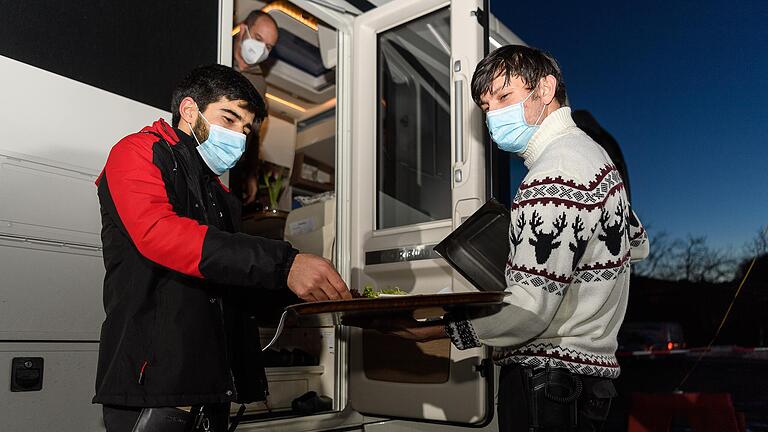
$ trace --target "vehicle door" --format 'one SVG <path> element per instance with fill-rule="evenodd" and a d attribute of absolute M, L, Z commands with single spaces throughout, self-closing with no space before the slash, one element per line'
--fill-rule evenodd
<path fill-rule="evenodd" d="M 433 251 L 433 247 L 485 202 L 484 127 L 480 111 L 470 97 L 470 81 L 475 66 L 483 56 L 483 28 L 477 15 L 482 13 L 482 0 L 395 0 L 356 17 L 353 32 L 352 136 L 351 237 L 351 287 L 362 291 L 366 285 L 378 290 L 399 288 L 411 294 L 429 294 L 441 292 L 465 292 L 475 290 Z M 414 343 L 373 331 L 353 329 L 350 336 L 349 396 L 352 407 L 363 414 L 437 422 L 480 425 L 490 420 L 493 408 L 492 373 L 486 348 L 459 351 L 446 339 L 423 343 Z"/>

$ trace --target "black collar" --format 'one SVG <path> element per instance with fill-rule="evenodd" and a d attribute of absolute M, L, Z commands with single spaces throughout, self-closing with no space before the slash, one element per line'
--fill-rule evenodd
<path fill-rule="evenodd" d="M 198 143 L 194 137 L 184 132 L 177 128 L 174 128 L 179 138 L 179 145 L 183 145 L 192 155 L 193 160 L 199 169 L 203 180 L 207 181 L 214 177 L 218 177 L 208 166 L 202 158 L 197 150 Z"/>

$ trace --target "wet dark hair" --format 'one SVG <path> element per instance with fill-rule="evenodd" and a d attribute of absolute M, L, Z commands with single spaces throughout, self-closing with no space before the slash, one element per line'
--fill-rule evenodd
<path fill-rule="evenodd" d="M 268 18 L 272 22 L 277 29 L 278 25 L 276 21 L 270 14 L 258 9 L 250 12 L 246 18 L 245 17 L 244 23 L 250 28 L 259 18 L 264 17 Z"/>
<path fill-rule="evenodd" d="M 195 68 L 180 81 L 173 92 L 171 109 L 173 126 L 177 128 L 181 119 L 179 108 L 181 101 L 186 97 L 191 97 L 198 105 L 200 111 L 204 111 L 210 103 L 217 102 L 223 98 L 230 101 L 242 100 L 245 104 L 244 108 L 255 115 L 255 121 L 262 121 L 267 115 L 266 107 L 264 101 L 252 84 L 243 75 L 229 67 L 217 64 Z"/>
<path fill-rule="evenodd" d="M 541 50 L 520 45 L 507 45 L 494 50 L 478 64 L 472 78 L 471 87 L 472 97 L 477 105 L 481 105 L 480 97 L 491 90 L 493 80 L 502 75 L 505 76 L 505 86 L 512 77 L 519 77 L 524 83 L 527 89 L 531 90 L 546 76 L 551 75 L 557 80 L 557 86 L 555 93 L 555 99 L 562 105 L 566 105 L 566 89 L 558 63 L 552 56 Z"/>

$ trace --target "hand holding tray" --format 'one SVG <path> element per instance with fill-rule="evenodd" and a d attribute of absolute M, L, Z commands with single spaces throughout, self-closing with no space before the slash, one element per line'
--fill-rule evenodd
<path fill-rule="evenodd" d="M 333 324 L 340 324 L 343 319 L 354 319 L 357 323 L 367 319 L 380 318 L 394 315 L 411 314 L 420 318 L 433 318 L 442 316 L 446 311 L 464 307 L 500 304 L 507 293 L 501 292 L 467 292 L 460 293 L 417 295 L 407 295 L 383 298 L 358 298 L 345 300 L 323 301 L 297 304 L 286 307 L 282 314 L 274 337 L 262 350 L 266 350 L 276 342 L 287 322 L 295 322 L 307 317 L 322 320 L 330 319 Z"/>

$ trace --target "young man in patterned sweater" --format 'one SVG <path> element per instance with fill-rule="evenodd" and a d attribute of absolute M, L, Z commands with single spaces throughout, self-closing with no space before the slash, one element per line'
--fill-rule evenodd
<path fill-rule="evenodd" d="M 507 296 L 501 307 L 483 310 L 467 316 L 447 316 L 444 324 L 405 328 L 391 332 L 414 340 L 428 340 L 448 336 L 460 350 L 485 345 L 494 347 L 494 361 L 501 366 L 498 409 L 500 431 L 558 430 L 598 431 L 607 416 L 615 391 L 611 381 L 620 374 L 616 358 L 617 334 L 627 307 L 631 263 L 648 255 L 648 240 L 641 224 L 630 208 L 622 178 L 605 151 L 576 126 L 566 103 L 565 88 L 557 62 L 546 53 L 527 47 L 510 45 L 494 51 L 478 65 L 472 80 L 473 99 L 486 112 L 488 128 L 495 143 L 503 150 L 520 155 L 529 170 L 514 199 L 511 210 L 510 255 L 506 268 Z"/>

